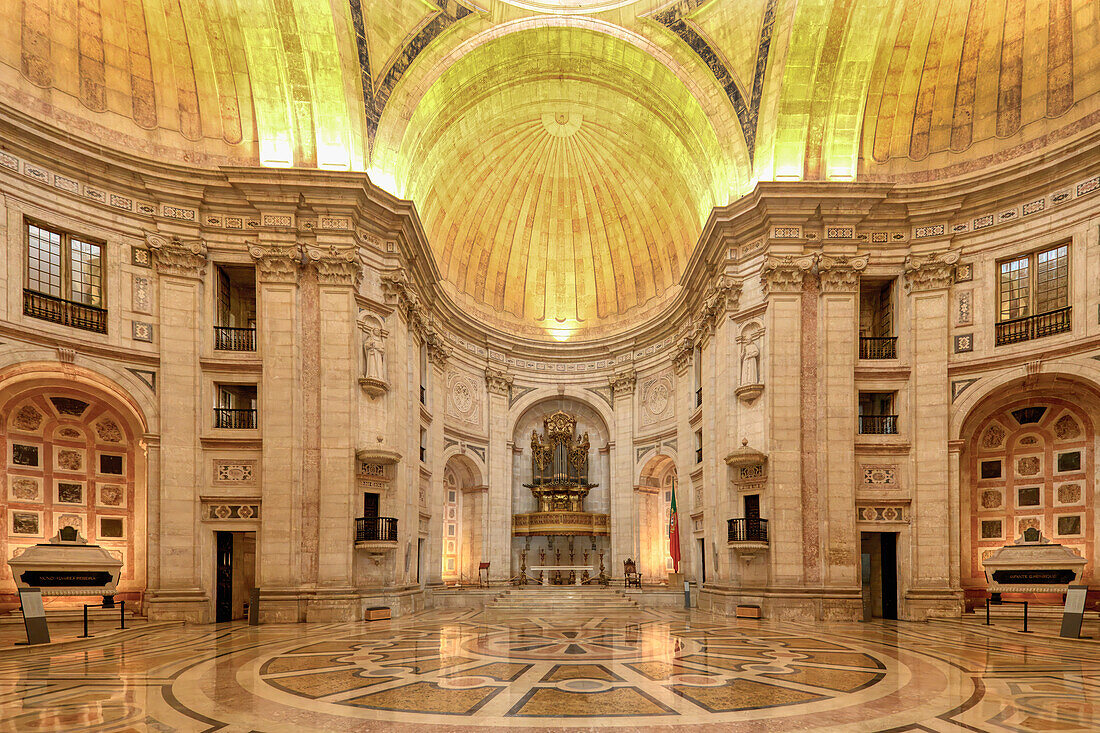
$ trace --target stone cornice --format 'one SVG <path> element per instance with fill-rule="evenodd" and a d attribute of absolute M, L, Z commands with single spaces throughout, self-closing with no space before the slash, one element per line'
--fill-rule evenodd
<path fill-rule="evenodd" d="M 804 275 L 812 270 L 815 259 L 811 256 L 793 256 L 789 255 L 780 257 L 768 255 L 762 265 L 760 275 L 765 294 L 769 295 L 775 293 L 799 293 L 802 289 L 802 283 Z"/>
<path fill-rule="evenodd" d="M 363 276 L 363 268 L 356 251 L 350 248 L 342 249 L 333 245 L 326 249 L 311 247 L 305 249 L 306 259 L 310 265 L 316 269 L 319 282 L 323 285 L 343 285 L 357 288 Z"/>
<path fill-rule="evenodd" d="M 817 260 L 818 271 L 821 281 L 822 292 L 854 292 L 859 290 L 860 273 L 866 268 L 869 259 L 868 255 L 856 256 L 834 255 L 820 254 Z"/>
<path fill-rule="evenodd" d="M 952 284 L 954 277 L 954 267 L 960 258 L 959 252 L 952 250 L 942 250 L 928 254 L 916 255 L 910 254 L 906 256 L 904 267 L 907 291 L 918 292 L 949 288 Z"/>
<path fill-rule="evenodd" d="M 248 252 L 257 265 L 258 280 L 266 282 L 283 283 L 296 283 L 299 276 L 302 259 L 302 253 L 300 245 L 266 245 L 258 243 L 249 243 Z"/>
<path fill-rule="evenodd" d="M 631 369 L 618 372 L 609 378 L 609 384 L 614 398 L 630 396 L 634 392 L 637 376 L 635 371 L 632 367 Z"/>
<path fill-rule="evenodd" d="M 146 241 L 158 274 L 197 279 L 202 278 L 205 272 L 208 252 L 206 244 L 201 240 L 184 241 L 176 237 L 168 238 L 158 234 L 146 234 Z"/>
<path fill-rule="evenodd" d="M 489 367 L 485 369 L 485 376 L 487 388 L 490 394 L 495 394 L 507 396 L 513 383 L 513 377 L 505 371 Z"/>
<path fill-rule="evenodd" d="M 690 336 L 685 335 L 676 339 L 675 343 L 672 347 L 672 360 L 675 373 L 682 374 L 688 369 L 691 361 L 694 349 L 694 343 Z"/>
<path fill-rule="evenodd" d="M 445 367 L 447 362 L 451 356 L 451 348 L 447 346 L 442 337 L 435 330 L 431 330 L 425 333 L 425 338 L 428 358 L 431 363 L 441 369 Z"/>

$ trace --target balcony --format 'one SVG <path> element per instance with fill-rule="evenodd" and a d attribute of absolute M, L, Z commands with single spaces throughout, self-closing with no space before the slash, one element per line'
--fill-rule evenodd
<path fill-rule="evenodd" d="M 897 415 L 859 415 L 859 434 L 884 435 L 892 435 L 897 434 Z"/>
<path fill-rule="evenodd" d="M 728 545 L 745 558 L 749 560 L 768 549 L 769 545 L 768 534 L 768 520 L 754 517 L 747 518 L 736 518 L 728 520 Z"/>
<path fill-rule="evenodd" d="M 257 410 L 253 408 L 249 409 L 227 408 L 214 408 L 215 423 L 214 427 L 221 429 L 256 429 L 257 425 Z"/>
<path fill-rule="evenodd" d="M 859 340 L 859 358 L 868 360 L 873 359 L 897 359 L 897 354 L 896 345 L 897 337 L 865 337 L 861 336 Z"/>
<path fill-rule="evenodd" d="M 361 517 L 355 519 L 355 548 L 368 550 L 372 555 L 377 555 L 390 550 L 396 549 L 398 537 L 397 531 L 398 519 L 390 517 Z"/>
<path fill-rule="evenodd" d="M 219 326 L 214 326 L 214 349 L 222 351 L 256 351 L 256 329 Z"/>
<path fill-rule="evenodd" d="M 1070 331 L 1071 325 L 1071 306 L 1040 314 L 1003 321 L 996 324 L 995 342 L 996 346 L 1016 343 Z"/>
<path fill-rule="evenodd" d="M 23 289 L 23 313 L 28 316 L 98 333 L 107 333 L 107 310 L 86 305 L 30 290 Z"/>

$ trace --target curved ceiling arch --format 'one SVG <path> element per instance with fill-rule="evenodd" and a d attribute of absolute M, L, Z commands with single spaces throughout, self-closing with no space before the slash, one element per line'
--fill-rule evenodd
<path fill-rule="evenodd" d="M 714 207 L 728 202 L 731 176 L 721 142 L 692 92 L 650 54 L 616 37 L 585 28 L 544 26 L 509 34 L 477 46 L 450 65 L 420 99 L 406 126 L 391 173 L 399 194 L 415 201 L 444 280 L 454 295 L 496 323 L 532 336 L 563 338 L 609 333 L 651 312 L 674 295 L 704 221 Z"/>

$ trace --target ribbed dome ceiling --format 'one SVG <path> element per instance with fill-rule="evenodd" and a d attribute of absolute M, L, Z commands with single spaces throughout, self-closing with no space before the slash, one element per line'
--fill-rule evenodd
<path fill-rule="evenodd" d="M 677 291 L 678 281 L 708 212 L 728 196 L 728 184 L 714 175 L 724 167 L 718 141 L 697 103 L 671 73 L 632 46 L 596 32 L 545 28 L 517 33 L 481 47 L 440 78 L 421 102 L 402 147 L 408 167 L 405 195 L 416 201 L 443 276 L 464 300 L 501 324 L 537 336 L 594 335 L 645 315 Z"/>

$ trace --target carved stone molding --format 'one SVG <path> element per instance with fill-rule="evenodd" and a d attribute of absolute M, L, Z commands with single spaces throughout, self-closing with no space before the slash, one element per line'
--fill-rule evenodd
<path fill-rule="evenodd" d="M 738 305 L 741 291 L 741 283 L 723 275 L 719 277 L 707 293 L 700 311 L 698 319 L 699 328 L 704 331 L 711 332 L 727 310 L 736 310 Z"/>
<path fill-rule="evenodd" d="M 198 240 L 184 241 L 175 236 L 170 239 L 158 234 L 147 234 L 146 239 L 147 245 L 153 256 L 155 268 L 159 274 L 200 279 L 205 272 L 208 251 L 205 242 Z"/>
<path fill-rule="evenodd" d="M 305 249 L 307 261 L 316 269 L 319 282 L 324 285 L 343 285 L 357 288 L 362 278 L 363 270 L 357 254 L 353 249 L 340 249 L 333 245 L 326 249 L 310 247 Z"/>
<path fill-rule="evenodd" d="M 671 348 L 672 350 L 672 360 L 675 373 L 680 374 L 684 373 L 690 365 L 694 349 L 694 344 L 691 338 L 685 335 L 684 337 L 678 338 Z"/>
<path fill-rule="evenodd" d="M 814 258 L 809 256 L 796 257 L 791 255 L 779 257 L 769 255 L 765 260 L 761 268 L 761 280 L 766 294 L 779 293 L 796 293 L 801 292 L 803 278 L 806 273 L 810 272 L 814 264 Z"/>
<path fill-rule="evenodd" d="M 821 288 L 823 292 L 857 292 L 859 288 L 860 274 L 866 267 L 868 262 L 868 256 L 850 256 L 821 254 L 818 259 L 818 270 L 821 281 Z"/>
<path fill-rule="evenodd" d="M 424 333 L 429 362 L 441 369 L 445 368 L 447 360 L 451 357 L 451 348 L 447 346 L 443 339 L 435 330 L 430 330 Z"/>
<path fill-rule="evenodd" d="M 904 267 L 907 291 L 925 291 L 948 288 L 952 285 L 954 278 L 954 266 L 959 260 L 960 254 L 956 251 L 943 250 L 923 255 L 908 255 L 905 260 Z"/>
<path fill-rule="evenodd" d="M 614 397 L 628 396 L 634 393 L 636 382 L 636 372 L 632 368 L 615 374 L 609 378 L 609 383 Z"/>
<path fill-rule="evenodd" d="M 485 370 L 486 383 L 489 393 L 507 396 L 513 383 L 513 377 L 505 371 L 496 369 L 490 367 Z"/>
<path fill-rule="evenodd" d="M 248 245 L 248 252 L 257 265 L 258 279 L 262 281 L 271 282 L 293 283 L 297 281 L 302 260 L 302 251 L 299 245 L 280 246 L 276 245 L 262 245 L 255 242 Z"/>

